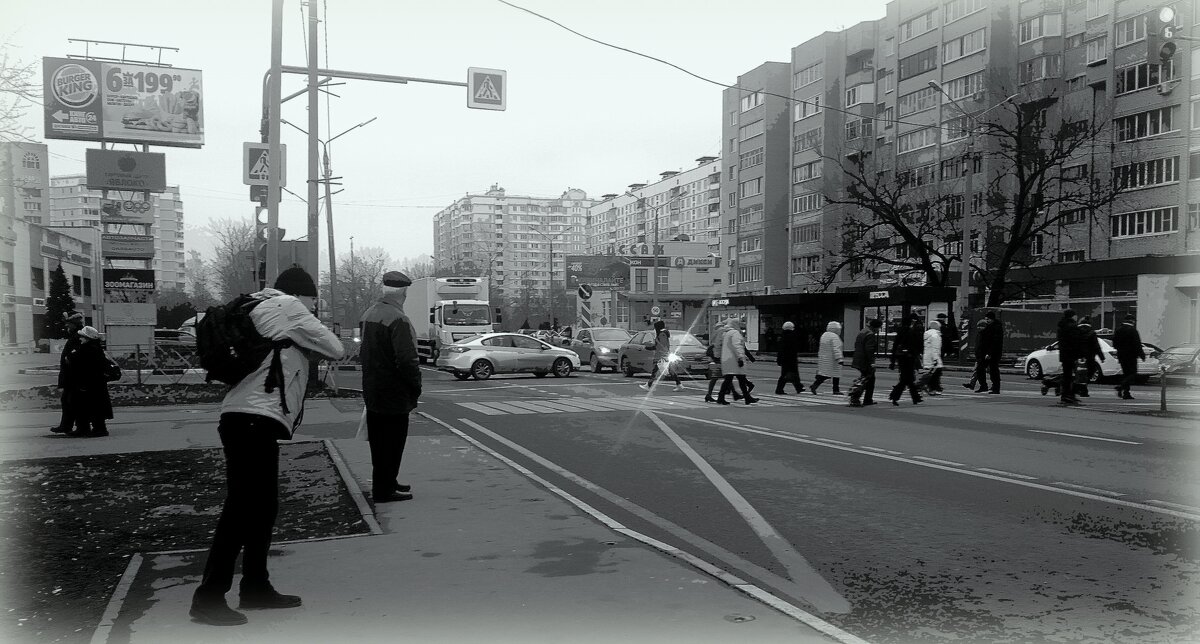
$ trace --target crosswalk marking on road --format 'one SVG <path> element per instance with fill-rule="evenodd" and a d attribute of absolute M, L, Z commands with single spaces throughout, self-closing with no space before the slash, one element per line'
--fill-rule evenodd
<path fill-rule="evenodd" d="M 510 398 L 500 401 L 457 402 L 458 406 L 487 415 L 577 413 L 589 413 L 646 409 L 655 410 L 691 409 L 709 406 L 702 398 L 680 396 L 658 397 L 572 397 L 550 398 Z M 845 402 L 834 400 L 793 399 L 763 396 L 755 407 L 791 407 L 827 404 L 845 404 Z"/>

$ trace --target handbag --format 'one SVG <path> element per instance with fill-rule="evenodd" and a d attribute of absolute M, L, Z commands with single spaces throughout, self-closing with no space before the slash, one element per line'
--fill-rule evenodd
<path fill-rule="evenodd" d="M 106 363 L 103 370 L 103 374 L 106 382 L 114 382 L 120 380 L 122 376 L 122 369 L 113 360 L 106 358 Z"/>

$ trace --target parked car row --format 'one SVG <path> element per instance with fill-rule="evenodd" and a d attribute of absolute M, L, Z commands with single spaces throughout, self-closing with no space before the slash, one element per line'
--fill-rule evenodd
<path fill-rule="evenodd" d="M 1035 350 L 1025 357 L 1021 364 L 1023 372 L 1031 379 L 1038 379 L 1059 374 L 1062 372 L 1057 341 L 1040 349 Z M 1105 360 L 1100 363 L 1100 371 L 1092 375 L 1092 383 L 1107 378 L 1114 378 L 1123 375 L 1117 359 L 1117 353 L 1109 338 L 1098 338 Z M 1159 357 L 1164 353 L 1162 349 L 1150 343 L 1143 343 L 1143 349 L 1147 357 L 1145 361 L 1138 360 L 1137 371 L 1139 376 L 1148 377 L 1159 373 Z"/>

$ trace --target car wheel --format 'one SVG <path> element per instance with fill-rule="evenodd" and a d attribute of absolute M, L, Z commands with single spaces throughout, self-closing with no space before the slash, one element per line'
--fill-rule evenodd
<path fill-rule="evenodd" d="M 601 369 L 597 356 L 594 354 L 590 358 L 589 363 L 592 373 L 599 373 Z"/>
<path fill-rule="evenodd" d="M 477 380 L 486 380 L 491 377 L 494 371 L 493 365 L 488 361 L 484 359 L 481 359 L 472 364 L 471 371 L 471 375 Z"/>
<path fill-rule="evenodd" d="M 1026 373 L 1028 378 L 1031 379 L 1038 380 L 1042 378 L 1043 374 L 1043 370 L 1039 361 L 1037 360 L 1031 360 L 1026 367 Z"/>
<path fill-rule="evenodd" d="M 635 372 L 632 365 L 628 359 L 622 356 L 620 364 L 621 370 L 626 377 L 630 377 L 634 376 Z"/>
<path fill-rule="evenodd" d="M 552 365 L 552 372 L 556 378 L 569 377 L 572 369 L 571 362 L 565 358 L 557 358 Z"/>

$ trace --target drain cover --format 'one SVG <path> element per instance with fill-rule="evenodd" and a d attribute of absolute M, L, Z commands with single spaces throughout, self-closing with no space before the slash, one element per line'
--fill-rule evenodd
<path fill-rule="evenodd" d="M 737 614 L 725 615 L 724 620 L 735 623 L 741 623 L 745 622 L 754 621 L 756 618 L 753 616 Z"/>

